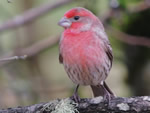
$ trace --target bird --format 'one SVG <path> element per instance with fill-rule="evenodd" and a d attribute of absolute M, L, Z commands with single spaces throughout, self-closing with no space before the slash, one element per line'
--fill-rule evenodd
<path fill-rule="evenodd" d="M 72 97 L 76 102 L 80 101 L 80 97 L 78 95 L 78 89 L 80 85 L 82 85 L 86 86 L 90 85 L 93 92 L 94 97 L 103 96 L 105 100 L 109 100 L 115 96 L 114 94 L 108 86 L 105 81 L 109 73 L 112 66 L 113 57 L 112 52 L 112 48 L 109 41 L 102 23 L 101 22 L 98 17 L 95 16 L 92 12 L 85 8 L 81 7 L 76 7 L 67 11 L 57 24 L 65 29 L 63 30 L 59 43 L 59 62 L 62 63 L 66 72 L 69 77 L 77 86 Z"/>

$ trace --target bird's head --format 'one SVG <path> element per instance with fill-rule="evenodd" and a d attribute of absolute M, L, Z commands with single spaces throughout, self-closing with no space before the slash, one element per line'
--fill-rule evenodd
<path fill-rule="evenodd" d="M 75 7 L 77 8 L 74 8 L 66 12 L 63 17 L 59 22 L 58 24 L 66 29 L 77 29 L 81 31 L 85 31 L 89 30 L 93 23 L 96 23 L 94 22 L 99 21 L 95 15 L 91 12 L 84 8 L 79 7 Z"/>

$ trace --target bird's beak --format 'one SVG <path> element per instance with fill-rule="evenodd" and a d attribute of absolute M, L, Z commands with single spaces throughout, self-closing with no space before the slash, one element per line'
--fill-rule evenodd
<path fill-rule="evenodd" d="M 71 25 L 71 21 L 65 17 L 64 17 L 58 22 L 58 26 L 59 25 L 65 28 L 69 28 Z"/>

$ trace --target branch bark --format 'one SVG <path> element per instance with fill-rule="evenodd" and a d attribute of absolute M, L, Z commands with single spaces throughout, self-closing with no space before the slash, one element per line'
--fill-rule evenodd
<path fill-rule="evenodd" d="M 150 96 L 142 96 L 140 97 L 129 97 L 131 98 L 118 97 L 113 99 L 108 102 L 104 101 L 102 97 L 100 97 L 89 99 L 81 99 L 80 103 L 76 103 L 72 100 L 68 99 L 59 99 L 51 101 L 46 103 L 42 103 L 24 107 L 20 107 L 4 109 L 0 110 L 0 113 L 56 113 L 60 111 L 62 112 L 60 113 L 73 113 L 77 112 L 82 113 L 150 113 Z"/>

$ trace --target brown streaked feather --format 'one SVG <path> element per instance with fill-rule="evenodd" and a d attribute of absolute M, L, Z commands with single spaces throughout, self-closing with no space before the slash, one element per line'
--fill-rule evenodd
<path fill-rule="evenodd" d="M 63 58 L 61 54 L 59 54 L 59 62 L 62 63 L 63 63 Z"/>
<path fill-rule="evenodd" d="M 105 50 L 108 57 L 111 63 L 111 68 L 112 66 L 113 57 L 112 52 L 111 45 L 109 44 L 106 49 L 107 50 Z"/>

